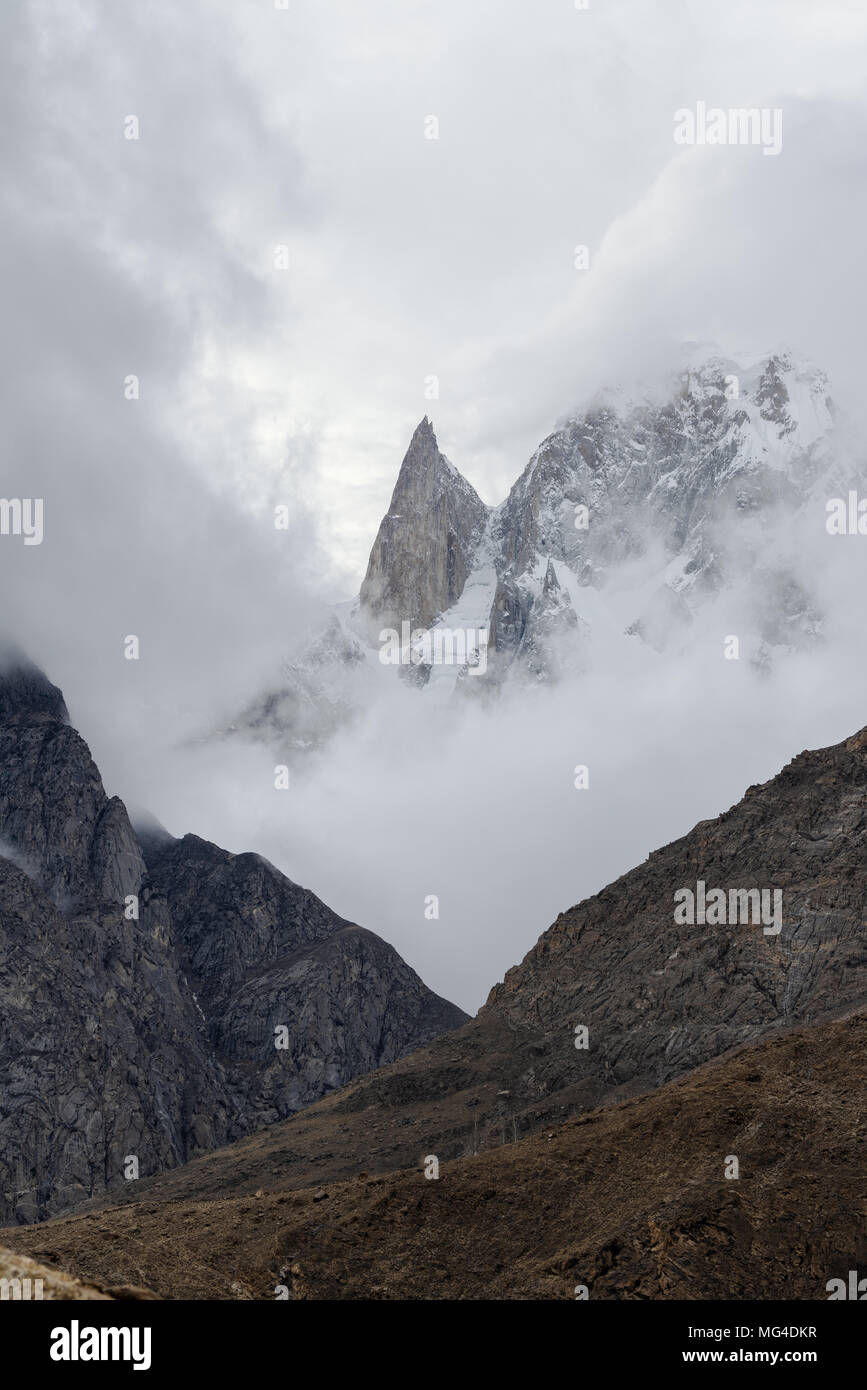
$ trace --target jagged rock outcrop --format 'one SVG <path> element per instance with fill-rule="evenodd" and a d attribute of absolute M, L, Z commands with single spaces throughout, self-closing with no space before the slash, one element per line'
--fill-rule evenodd
<path fill-rule="evenodd" d="M 22 659 L 0 676 L 0 841 L 9 845 L 52 901 L 67 908 L 84 907 L 109 899 L 119 903 L 127 893 L 137 893 L 145 867 L 122 802 L 108 798 L 85 743 L 69 723 L 61 694 L 32 663 Z"/>
<path fill-rule="evenodd" d="M 205 1021 L 208 1040 L 224 1070 L 238 1113 L 233 1135 L 283 1118 L 357 1076 L 393 1060 L 465 1021 L 463 1012 L 431 992 L 392 947 L 371 932 L 338 917 L 312 893 L 294 884 L 257 854 L 235 855 L 189 834 L 149 854 L 149 888 L 170 907 L 179 963 Z"/>
<path fill-rule="evenodd" d="M 145 1174 L 171 1167 L 293 1110 L 357 1075 L 465 1021 L 466 1014 L 432 994 L 386 942 L 332 914 L 326 906 L 255 855 L 231 855 L 193 836 L 177 841 L 151 825 L 144 840 L 153 868 L 150 872 L 122 802 L 107 796 L 86 744 L 70 725 L 60 694 L 30 662 L 0 668 L 0 1221 L 32 1221 Z M 277 1052 L 273 1028 L 286 1024 L 289 1048 Z"/>
<path fill-rule="evenodd" d="M 459 598 L 469 576 L 475 552 L 484 533 L 488 511 L 477 494 L 439 450 L 431 422 L 425 417 L 415 430 L 400 470 L 387 515 L 383 519 L 373 546 L 360 595 L 362 615 L 370 621 L 371 630 L 389 627 L 399 631 L 404 621 L 412 628 L 426 628 Z"/>

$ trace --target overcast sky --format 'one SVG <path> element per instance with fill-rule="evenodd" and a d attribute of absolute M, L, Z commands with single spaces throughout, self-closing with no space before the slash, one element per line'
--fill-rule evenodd
<path fill-rule="evenodd" d="M 533 0 L 291 0 L 283 11 L 270 0 L 12 0 L 0 9 L 1 226 L 4 327 L 0 372 L 3 496 L 45 498 L 44 545 L 0 547 L 5 625 L 64 688 L 76 721 L 96 751 L 112 791 L 141 792 L 158 735 L 167 747 L 173 718 L 184 732 L 260 681 L 322 602 L 354 594 L 413 426 L 427 412 L 443 447 L 488 502 L 500 501 L 555 420 L 605 384 L 632 384 L 677 366 L 684 341 L 714 342 L 731 353 L 788 344 L 828 369 L 835 398 L 857 419 L 863 410 L 867 292 L 863 273 L 867 147 L 867 6 L 830 0 L 703 1 Z M 782 153 L 766 158 L 760 148 L 681 148 L 673 142 L 674 111 L 697 103 L 782 109 Z M 373 927 L 375 875 L 325 884 L 293 861 L 297 876 Z M 492 962 L 480 951 L 466 1004 L 547 926 L 547 901 Z M 121 657 L 124 634 L 139 633 L 145 658 L 134 670 Z M 273 506 L 290 505 L 290 532 L 274 532 Z M 589 246 L 590 270 L 573 266 L 575 245 Z M 124 379 L 139 377 L 140 399 L 125 400 Z M 428 376 L 439 377 L 439 399 L 424 395 Z M 275 247 L 287 247 L 288 270 L 275 267 Z"/>
<path fill-rule="evenodd" d="M 345 0 L 290 0 L 284 12 L 267 0 L 37 1 L 3 6 L 4 237 L 16 332 L 8 335 L 4 380 L 16 401 L 18 373 L 34 374 L 55 419 L 66 409 L 92 410 L 91 429 L 112 430 L 115 449 L 128 453 L 123 430 L 163 432 L 182 468 L 192 467 L 244 508 L 286 493 L 313 508 L 338 589 L 353 592 L 413 425 L 429 410 L 444 447 L 490 502 L 499 501 L 553 421 L 599 384 L 674 359 L 683 337 L 759 351 L 784 339 L 829 367 L 839 393 L 860 381 L 865 278 L 861 272 L 865 132 L 864 69 L 867 9 L 854 3 L 756 0 L 725 4 L 599 0 L 578 11 L 571 0 Z M 770 159 L 754 148 L 682 149 L 673 144 L 673 111 L 698 102 L 783 108 L 783 153 Z M 125 374 L 141 376 L 140 403 L 109 422 Z M 591 272 L 574 270 L 574 245 L 590 247 Z M 273 269 L 276 245 L 288 247 L 289 270 Z M 139 117 L 140 139 L 123 138 L 127 115 Z M 439 376 L 439 401 L 424 397 L 427 375 Z M 439 139 L 425 139 L 427 115 L 438 117 Z"/>

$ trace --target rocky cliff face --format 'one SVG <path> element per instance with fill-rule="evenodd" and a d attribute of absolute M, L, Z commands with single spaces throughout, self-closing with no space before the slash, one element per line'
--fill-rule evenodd
<path fill-rule="evenodd" d="M 60 693 L 31 664 L 17 660 L 0 672 L 0 1221 L 31 1221 L 126 1181 L 128 1173 L 154 1174 L 308 1103 L 369 1067 L 391 1060 L 466 1019 L 461 1011 L 432 994 L 386 942 L 344 920 L 255 855 L 231 855 L 191 835 L 180 841 L 153 832 L 146 838 L 150 868 L 120 800 L 107 797 L 84 740 L 70 727 Z"/>
<path fill-rule="evenodd" d="M 548 558 L 543 575 L 528 573 L 515 580 L 510 571 L 498 581 L 491 608 L 489 624 L 490 675 L 486 686 L 501 682 L 517 667 L 536 680 L 552 679 L 581 668 L 581 648 L 579 639 L 586 636 L 589 626 L 577 616 L 568 591 L 560 583 L 554 561 Z"/>
<path fill-rule="evenodd" d="M 141 1172 L 156 1171 L 226 1139 L 226 1113 L 188 987 L 176 970 L 169 920 L 163 904 L 146 902 L 144 862 L 122 803 L 107 797 L 84 740 L 70 726 L 60 693 L 31 664 L 21 662 L 0 675 L 0 982 L 0 1207 L 6 1217 L 30 1221 L 122 1180 L 128 1157 L 136 1158 Z M 125 916 L 128 895 L 139 900 L 138 921 Z"/>
<path fill-rule="evenodd" d="M 66 908 L 85 907 L 108 899 L 118 902 L 140 888 L 144 865 L 123 804 L 106 796 L 97 770 L 82 739 L 70 726 L 61 693 L 32 664 L 19 656 L 5 674 L 0 670 L 0 837 L 53 902 Z"/>
<path fill-rule="evenodd" d="M 232 1124 L 232 1135 L 281 1119 L 361 1074 L 395 1059 L 465 1021 L 463 1012 L 432 993 L 389 945 L 369 931 L 338 917 L 313 894 L 290 881 L 265 860 L 254 854 L 233 855 L 191 834 L 148 855 L 149 889 L 167 902 L 171 915 L 180 969 L 192 989 L 213 1053 L 223 1068 L 238 1113 Z"/>
<path fill-rule="evenodd" d="M 404 621 L 412 626 L 426 628 L 460 597 L 470 573 L 474 556 L 484 533 L 488 511 L 475 492 L 439 450 L 432 426 L 426 416 L 416 429 L 400 469 L 388 513 L 384 517 L 375 540 L 360 595 L 362 615 L 370 621 L 371 629 L 389 627 L 399 631 Z"/>

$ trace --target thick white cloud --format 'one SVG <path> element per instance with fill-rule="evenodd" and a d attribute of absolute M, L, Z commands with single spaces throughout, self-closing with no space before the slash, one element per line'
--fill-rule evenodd
<path fill-rule="evenodd" d="M 413 425 L 429 412 L 444 448 L 490 502 L 500 500 L 554 420 L 605 383 L 636 381 L 676 366 L 683 339 L 714 340 L 730 352 L 790 343 L 829 370 L 838 402 L 859 418 L 865 369 L 863 246 L 867 109 L 863 88 L 867 11 L 847 3 L 771 0 L 591 3 L 585 12 L 565 0 L 292 0 L 285 12 L 265 0 L 38 1 L 0 11 L 0 117 L 7 140 L 0 192 L 4 329 L 0 374 L 4 496 L 44 496 L 46 539 L 40 548 L 0 543 L 5 626 L 60 683 L 114 790 L 151 802 L 178 832 L 188 828 L 265 852 L 345 913 L 384 931 L 434 983 L 469 1004 L 533 941 L 552 915 L 658 842 L 715 810 L 803 743 L 844 735 L 856 715 L 842 653 L 834 709 L 816 709 L 823 668 L 798 668 L 802 699 L 781 720 L 745 692 L 730 725 L 719 690 L 702 707 L 693 684 L 665 668 L 639 699 L 623 671 L 587 697 L 603 790 L 587 811 L 577 809 L 568 773 L 588 738 L 566 708 L 504 710 L 495 731 L 430 729 L 401 697 L 331 760 L 278 818 L 245 756 L 177 760 L 171 748 L 258 685 L 322 600 L 354 591 Z M 674 110 L 698 102 L 783 108 L 783 152 L 772 159 L 751 148 L 679 149 L 672 140 Z M 721 759 L 675 799 L 687 763 L 724 728 Z M 446 880 L 441 934 L 415 919 L 417 900 Z M 293 513 L 290 533 L 274 532 L 271 509 L 285 500 Z M 141 635 L 142 662 L 123 662 L 122 638 Z M 590 272 L 573 269 L 573 246 L 589 244 Z M 124 400 L 123 379 L 140 376 L 141 400 Z M 139 116 L 140 140 L 123 138 L 127 115 Z M 274 269 L 274 246 L 288 247 L 289 270 Z M 439 140 L 424 139 L 427 115 L 439 117 Z M 429 373 L 440 378 L 438 401 L 423 394 Z M 495 891 L 490 865 L 507 846 Z"/>

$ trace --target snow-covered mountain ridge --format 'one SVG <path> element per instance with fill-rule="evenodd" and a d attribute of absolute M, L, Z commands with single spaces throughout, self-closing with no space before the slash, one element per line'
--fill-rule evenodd
<path fill-rule="evenodd" d="M 629 398 L 617 391 L 601 392 L 586 408 L 565 418 L 537 449 L 502 504 L 489 508 L 440 449 L 427 416 L 415 430 L 373 545 L 358 600 L 330 620 L 327 631 L 286 666 L 279 684 L 235 721 L 235 727 L 259 733 L 281 733 L 298 747 L 314 745 L 369 700 L 381 673 L 382 632 L 411 632 L 399 672 L 425 689 L 487 696 L 516 681 L 542 682 L 579 676 L 591 666 L 599 639 L 644 643 L 654 652 L 674 655 L 700 631 L 708 613 L 725 614 L 741 644 L 741 655 L 758 667 L 821 640 L 823 614 L 798 561 L 798 532 L 821 525 L 826 499 L 862 480 L 838 445 L 838 421 L 824 372 L 783 351 L 745 362 L 712 355 L 678 373 L 667 393 Z M 420 634 L 447 631 L 487 634 L 484 669 L 432 659 Z"/>

